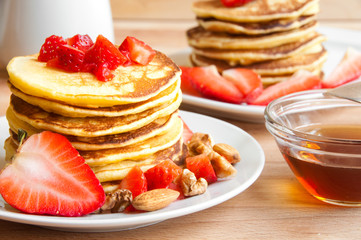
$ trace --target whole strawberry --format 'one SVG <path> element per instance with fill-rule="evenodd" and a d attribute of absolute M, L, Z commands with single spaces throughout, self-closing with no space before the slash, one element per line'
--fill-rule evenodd
<path fill-rule="evenodd" d="M 77 151 L 65 137 L 59 134 L 54 133 L 47 131 L 31 136 L 20 146 L 11 163 L 3 169 L 0 175 L 0 193 L 6 202 L 13 207 L 25 213 L 54 215 L 65 216 L 80 216 L 88 214 L 98 209 L 104 204 L 105 198 L 105 193 L 94 173 Z"/>

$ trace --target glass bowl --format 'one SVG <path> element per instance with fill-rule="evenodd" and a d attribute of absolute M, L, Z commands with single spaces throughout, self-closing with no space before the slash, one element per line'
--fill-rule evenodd
<path fill-rule="evenodd" d="M 361 104 L 351 101 L 324 95 L 325 90 L 312 90 L 288 95 L 275 100 L 268 105 L 265 110 L 266 128 L 274 136 L 280 151 L 298 180 L 309 193 L 318 199 L 328 203 L 345 206 L 361 206 Z"/>

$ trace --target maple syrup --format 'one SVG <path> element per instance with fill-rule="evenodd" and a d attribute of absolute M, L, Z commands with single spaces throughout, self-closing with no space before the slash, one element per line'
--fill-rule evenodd
<path fill-rule="evenodd" d="M 311 150 L 301 149 L 293 149 L 280 145 L 280 149 L 288 164 L 302 185 L 315 197 L 326 202 L 342 205 L 357 205 L 361 206 L 361 125 L 309 125 L 295 129 L 299 131 L 322 137 L 337 139 L 336 141 L 313 141 L 311 138 L 310 141 L 303 141 L 301 145 Z M 343 143 L 348 140 L 348 143 Z"/>

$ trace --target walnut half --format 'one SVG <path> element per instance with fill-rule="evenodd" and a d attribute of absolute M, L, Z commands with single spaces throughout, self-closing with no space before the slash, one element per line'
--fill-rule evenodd
<path fill-rule="evenodd" d="M 208 184 L 206 180 L 204 178 L 200 178 L 197 180 L 194 173 L 187 169 L 184 169 L 181 175 L 180 184 L 181 187 L 184 195 L 187 196 L 193 196 L 203 194 L 207 189 Z"/>
<path fill-rule="evenodd" d="M 132 192 L 126 189 L 116 189 L 115 191 L 106 194 L 106 198 L 105 202 L 101 208 L 94 213 L 101 213 L 107 210 L 109 210 L 113 213 L 117 213 L 122 212 L 131 204 L 133 198 L 132 197 Z"/>

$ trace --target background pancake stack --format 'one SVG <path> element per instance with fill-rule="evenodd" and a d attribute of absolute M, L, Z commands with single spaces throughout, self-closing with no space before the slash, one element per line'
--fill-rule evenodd
<path fill-rule="evenodd" d="M 46 63 L 37 61 L 36 55 L 15 58 L 8 64 L 9 84 L 12 94 L 7 116 L 10 128 L 11 137 L 5 141 L 6 159 L 10 161 L 18 146 L 17 135 L 18 129 L 24 129 L 30 135 L 46 130 L 56 132 L 66 136 L 84 158 L 87 164 L 91 167 L 107 192 L 113 191 L 133 166 L 138 165 L 143 171 L 166 159 L 179 160 L 182 154 L 182 138 L 183 124 L 178 115 L 178 109 L 181 101 L 180 80 L 180 69 L 164 54 L 158 52 L 152 62 L 146 66 L 135 65 L 117 68 L 114 73 L 115 77 L 112 81 L 104 82 L 98 81 L 95 76 L 89 73 L 69 73 L 56 69 L 46 67 Z"/>
<path fill-rule="evenodd" d="M 261 77 L 263 84 L 267 86 L 287 79 L 295 72 L 300 69 L 305 69 L 322 76 L 322 67 L 327 57 L 327 52 L 321 44 L 326 38 L 316 31 L 317 21 L 315 16 L 319 10 L 318 0 L 254 0 L 240 7 L 230 8 L 224 7 L 220 0 L 194 2 L 192 9 L 196 15 L 199 25 L 187 31 L 188 44 L 193 48 L 190 58 L 193 65 L 198 66 L 216 65 L 220 72 L 226 69 L 236 67 L 243 67 L 255 70 Z"/>

